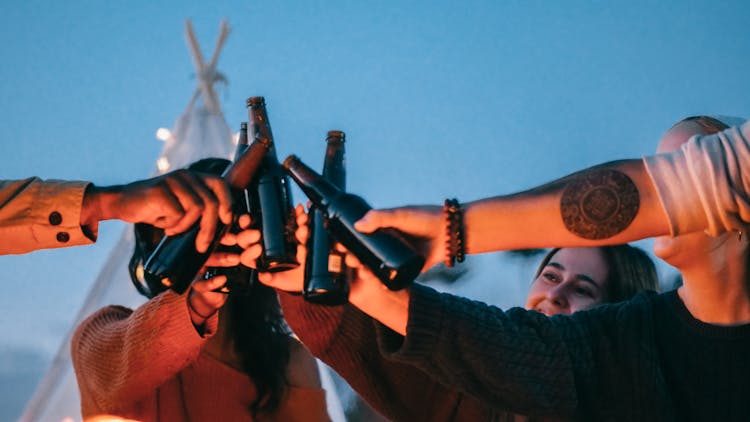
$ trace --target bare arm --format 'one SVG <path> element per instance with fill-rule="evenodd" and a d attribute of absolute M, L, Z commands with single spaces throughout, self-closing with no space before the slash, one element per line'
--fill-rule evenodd
<path fill-rule="evenodd" d="M 750 122 L 715 134 L 693 137 L 678 150 L 646 157 L 642 160 L 613 161 L 589 168 L 527 191 L 465 203 L 466 253 L 480 253 L 498 250 L 543 247 L 587 246 L 623 243 L 644 238 L 670 234 L 675 235 L 704 230 L 714 235 L 733 230 L 743 230 L 750 219 L 750 178 L 743 167 L 750 161 Z M 393 227 L 422 240 L 416 244 L 427 258 L 427 268 L 443 259 L 445 240 L 445 223 L 439 206 L 373 210 L 357 223 L 357 229 L 368 232 L 384 227 Z"/>
<path fill-rule="evenodd" d="M 604 164 L 575 173 L 534 189 L 511 195 L 479 200 L 467 204 L 465 208 L 465 221 L 468 253 L 480 253 L 501 250 L 540 247 L 590 246 L 604 244 L 623 243 L 641 238 L 669 234 L 668 221 L 661 207 L 654 188 L 641 160 L 623 160 Z"/>
<path fill-rule="evenodd" d="M 578 172 L 533 189 L 510 195 L 492 197 L 464 204 L 464 223 L 467 253 L 472 254 L 503 250 L 544 247 L 587 246 L 622 243 L 647 237 L 669 234 L 669 225 L 650 178 L 641 160 L 627 160 L 607 163 Z M 444 258 L 445 232 L 445 219 L 439 206 L 410 206 L 401 208 L 371 211 L 355 226 L 361 231 L 370 232 L 382 227 L 392 227 L 420 239 L 415 244 L 427 258 L 426 270 Z"/>

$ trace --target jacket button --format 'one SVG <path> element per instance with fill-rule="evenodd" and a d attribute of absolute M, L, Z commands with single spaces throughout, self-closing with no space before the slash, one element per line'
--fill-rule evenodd
<path fill-rule="evenodd" d="M 50 224 L 54 226 L 60 225 L 62 222 L 62 216 L 59 212 L 55 211 L 54 211 L 49 215 L 48 219 Z"/>
<path fill-rule="evenodd" d="M 64 243 L 68 242 L 70 239 L 70 237 L 68 233 L 66 232 L 59 232 L 58 234 L 57 232 L 56 238 L 59 242 Z"/>

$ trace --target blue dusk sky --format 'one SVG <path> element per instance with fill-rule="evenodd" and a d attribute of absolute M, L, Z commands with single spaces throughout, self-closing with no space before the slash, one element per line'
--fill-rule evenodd
<path fill-rule="evenodd" d="M 378 208 L 417 203 L 441 203 L 446 196 L 465 201 L 526 189 L 590 165 L 615 159 L 639 157 L 654 151 L 661 134 L 680 118 L 697 114 L 750 115 L 750 1 L 462 1 L 321 1 L 202 1 L 4 0 L 0 6 L 0 168 L 4 180 L 35 176 L 118 184 L 150 176 L 162 145 L 153 135 L 158 127 L 172 127 L 196 88 L 195 70 L 184 37 L 184 19 L 191 18 L 205 56 L 211 55 L 221 19 L 228 19 L 231 31 L 217 66 L 229 83 L 217 87 L 227 123 L 234 131 L 246 117 L 245 97 L 265 95 L 280 157 L 291 153 L 320 166 L 326 130 L 339 129 L 347 133 L 348 187 Z M 5 289 L 0 298 L 0 323 L 5 329 L 0 345 L 0 389 L 6 397 L 0 420 L 16 418 L 50 361 L 124 225 L 117 222 L 105 222 L 96 245 L 1 257 Z"/>

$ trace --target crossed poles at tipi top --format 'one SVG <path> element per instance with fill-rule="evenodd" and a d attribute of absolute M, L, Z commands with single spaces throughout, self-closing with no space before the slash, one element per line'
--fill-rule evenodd
<path fill-rule="evenodd" d="M 220 73 L 216 71 L 216 67 L 219 55 L 225 41 L 229 33 L 229 27 L 226 20 L 222 20 L 220 26 L 220 32 L 210 62 L 206 65 L 201 50 L 194 33 L 191 21 L 188 19 L 186 22 L 186 34 L 191 51 L 194 64 L 197 70 L 199 85 L 196 89 L 190 101 L 191 106 L 200 94 L 202 94 L 205 107 L 209 111 L 217 114 L 221 114 L 221 108 L 215 91 L 213 86 L 213 82 L 220 81 L 226 82 L 226 78 Z"/>

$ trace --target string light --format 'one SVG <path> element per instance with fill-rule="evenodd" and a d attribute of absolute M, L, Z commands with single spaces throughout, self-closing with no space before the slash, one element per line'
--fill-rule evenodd
<path fill-rule="evenodd" d="M 156 138 L 160 140 L 165 142 L 171 138 L 171 133 L 169 129 L 165 128 L 161 127 L 163 128 L 159 128 L 156 132 Z"/>
<path fill-rule="evenodd" d="M 162 173 L 164 173 L 168 171 L 171 165 L 166 157 L 162 156 L 157 161 L 157 166 L 158 170 Z"/>

